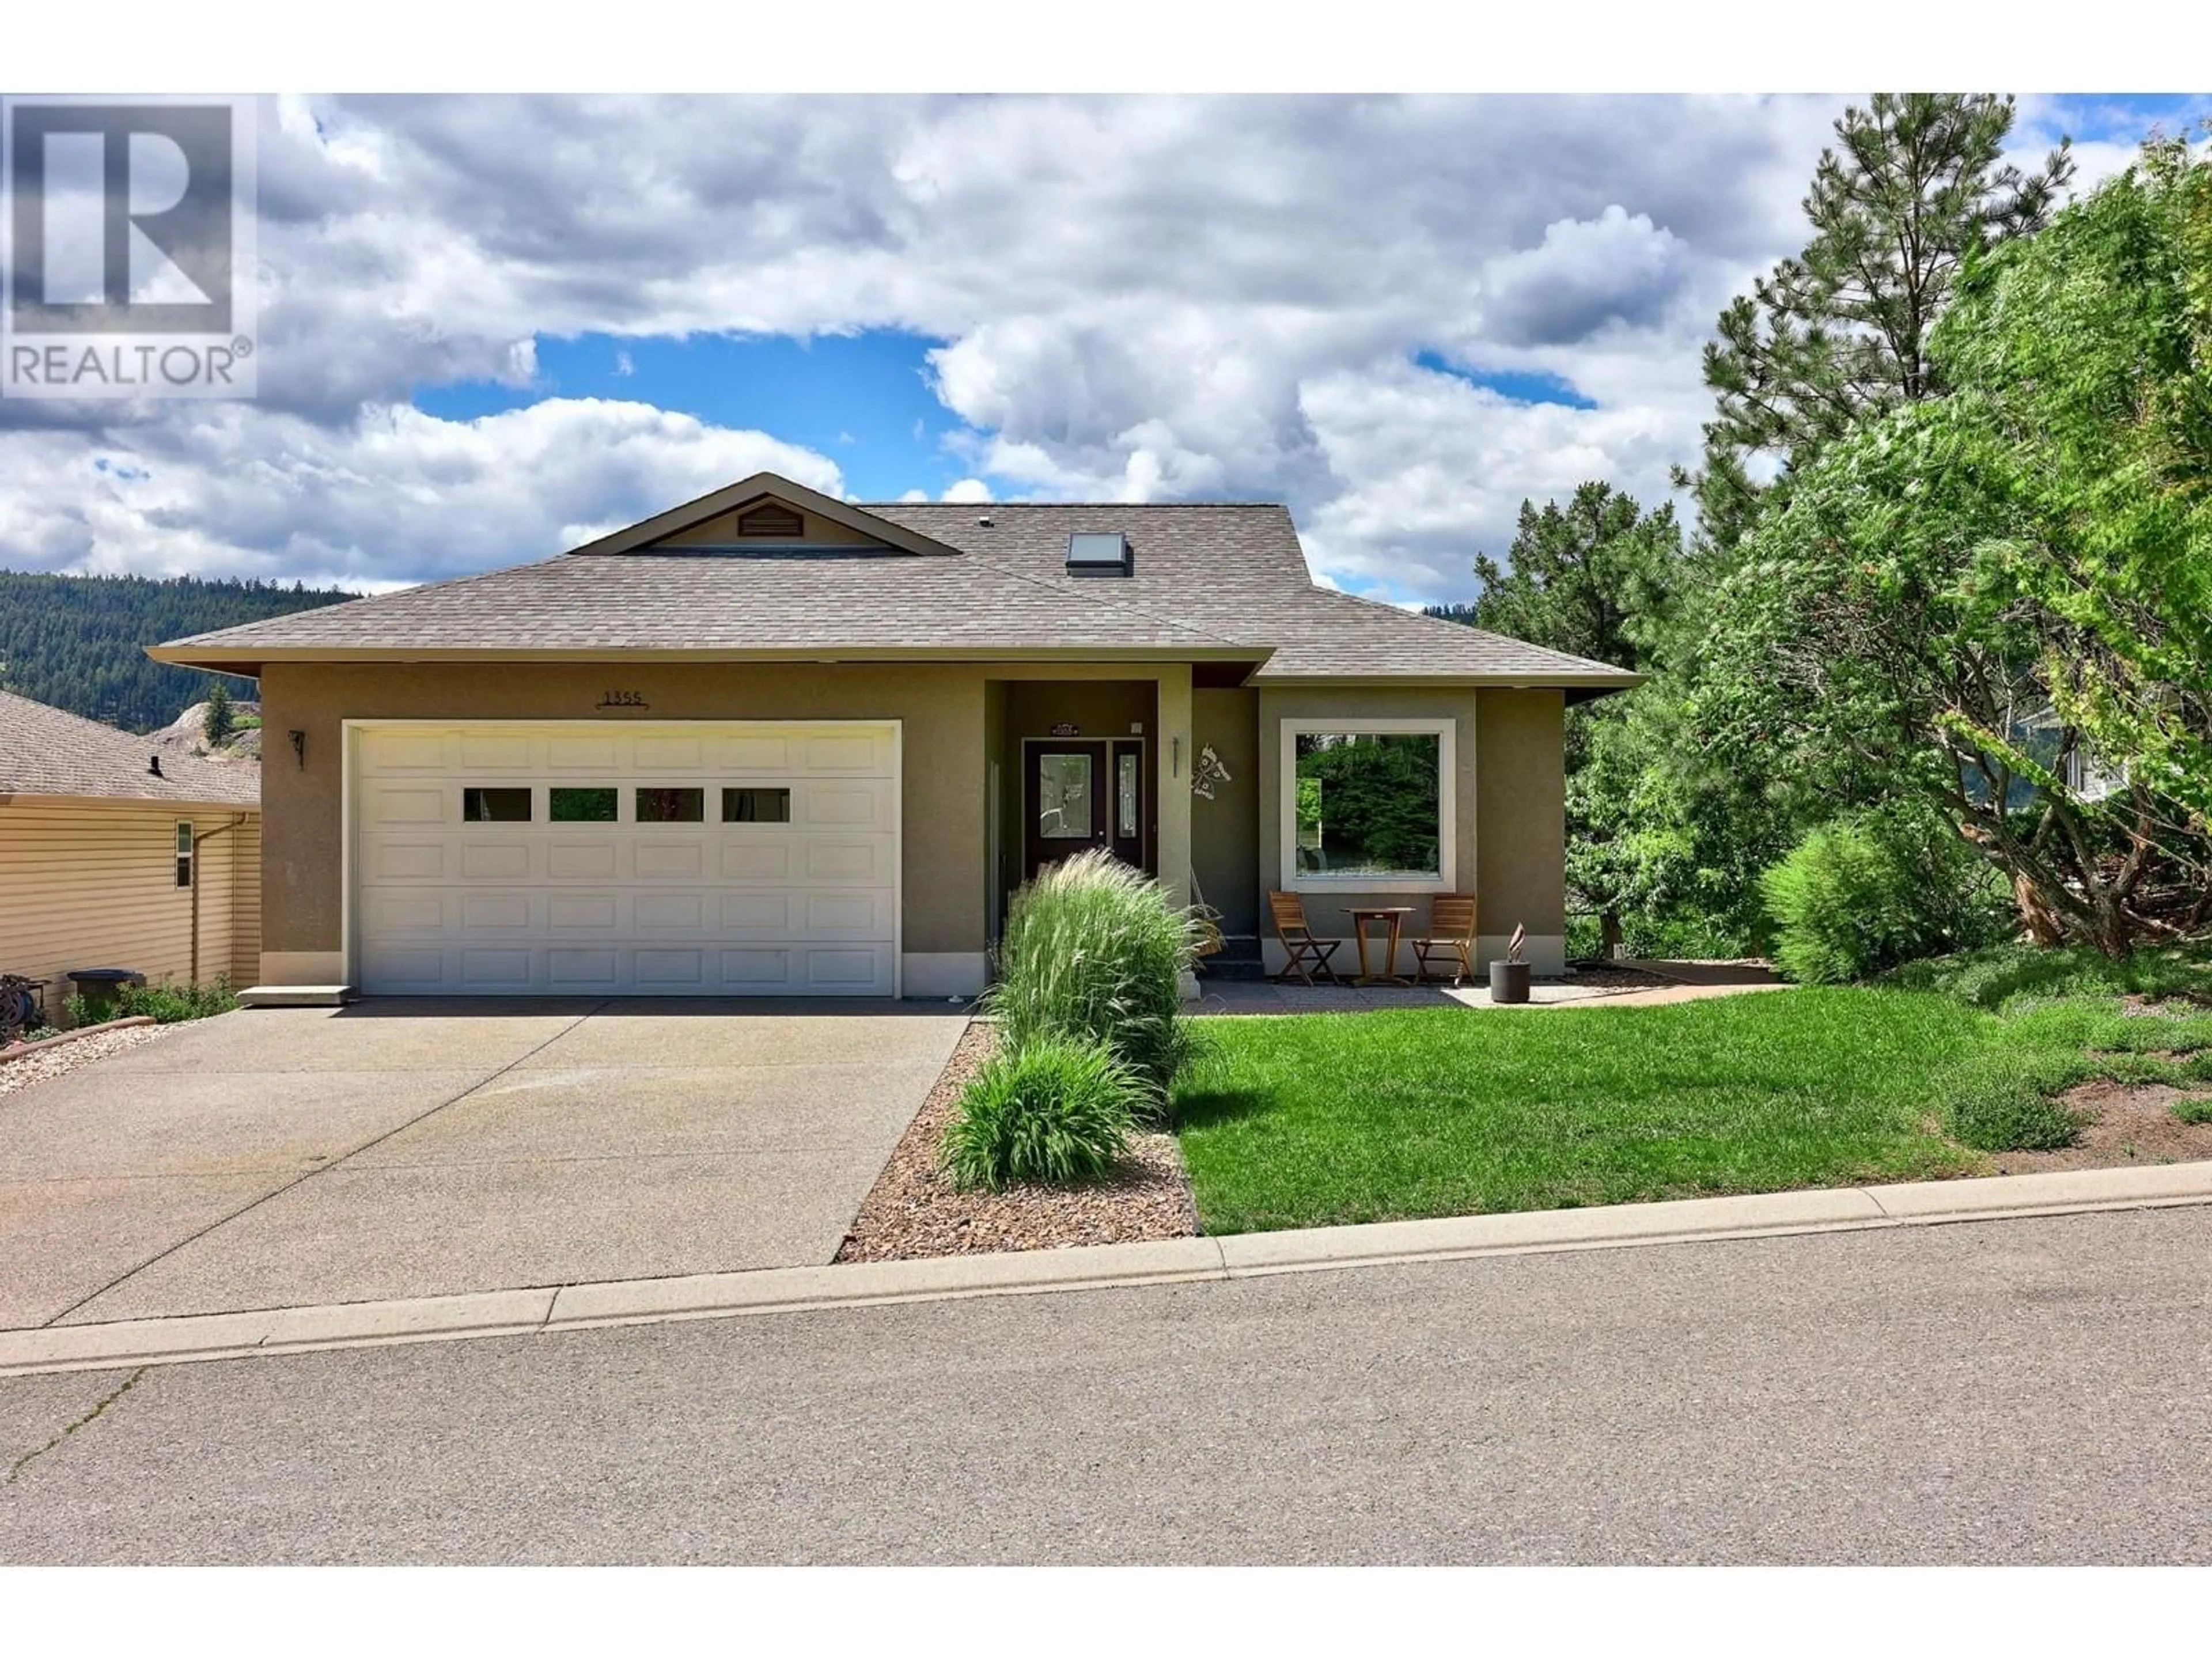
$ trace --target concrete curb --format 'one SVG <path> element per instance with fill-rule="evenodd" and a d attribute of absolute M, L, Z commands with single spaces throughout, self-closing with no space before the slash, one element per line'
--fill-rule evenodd
<path fill-rule="evenodd" d="M 50 1037 L 30 1042 L 18 1042 L 0 1047 L 0 1062 L 42 1052 L 100 1034 L 153 1025 L 158 1023 L 153 1017 L 142 1015 L 126 1017 L 73 1029 Z"/>
<path fill-rule="evenodd" d="M 0 1376 L 126 1367 L 329 1349 L 914 1302 L 1228 1279 L 1276 1273 L 1468 1258 L 1875 1229 L 2212 1203 L 2212 1162 L 1436 1219 L 905 1261 L 795 1267 L 0 1332 Z"/>

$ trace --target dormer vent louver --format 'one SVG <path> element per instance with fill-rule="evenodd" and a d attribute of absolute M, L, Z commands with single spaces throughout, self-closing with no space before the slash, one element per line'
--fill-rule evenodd
<path fill-rule="evenodd" d="M 780 503 L 770 502 L 750 509 L 739 515 L 737 522 L 738 534 L 743 538 L 775 538 L 787 539 L 802 536 L 805 526 L 804 518 L 799 512 Z"/>
<path fill-rule="evenodd" d="M 1133 552 L 1125 532 L 1093 533 L 1079 532 L 1070 535 L 1066 559 L 1066 569 L 1072 575 L 1127 576 L 1133 573 Z"/>

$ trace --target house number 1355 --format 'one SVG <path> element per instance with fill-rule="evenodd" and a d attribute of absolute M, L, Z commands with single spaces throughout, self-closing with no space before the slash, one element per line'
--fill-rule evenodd
<path fill-rule="evenodd" d="M 648 708 L 650 705 L 641 692 L 634 690 L 607 690 L 597 706 L 600 708 Z"/>

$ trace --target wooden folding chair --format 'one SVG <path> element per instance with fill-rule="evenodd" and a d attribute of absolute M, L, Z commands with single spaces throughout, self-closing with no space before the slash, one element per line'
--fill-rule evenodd
<path fill-rule="evenodd" d="M 1430 978 L 1430 961 L 1432 956 L 1453 962 L 1455 969 L 1452 982 L 1455 988 L 1474 975 L 1473 956 L 1476 926 L 1476 899 L 1473 895 L 1443 894 L 1434 898 L 1428 934 L 1412 941 L 1418 962 L 1417 979 L 1425 984 Z"/>
<path fill-rule="evenodd" d="M 1294 975 L 1309 988 L 1315 984 L 1313 975 L 1316 971 L 1331 983 L 1342 983 L 1330 965 L 1329 959 L 1342 940 L 1316 939 L 1309 927 L 1300 896 L 1275 890 L 1269 895 L 1273 929 L 1288 957 L 1285 971 L 1274 976 L 1279 982 Z"/>

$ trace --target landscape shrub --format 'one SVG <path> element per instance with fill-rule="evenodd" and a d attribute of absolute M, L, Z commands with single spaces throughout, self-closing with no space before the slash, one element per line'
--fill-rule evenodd
<path fill-rule="evenodd" d="M 1163 1117 L 1182 1045 L 1180 980 L 1190 969 L 1196 932 L 1189 912 L 1174 905 L 1160 884 L 1103 852 L 1091 852 L 1056 864 L 1015 893 L 997 954 L 998 979 L 985 1000 L 1005 1049 L 1014 1052 L 1050 1036 L 1103 1045 L 1133 1077 L 1141 1093 L 1140 1110 L 1148 1117 Z"/>
<path fill-rule="evenodd" d="M 1772 957 L 1786 975 L 1805 983 L 1843 983 L 1861 980 L 1911 960 L 1992 943 L 2010 926 L 2006 892 L 1997 873 L 1947 825 L 1925 811 L 1901 807 L 1844 818 L 1816 829 L 1761 877 L 1761 893 L 1777 926 Z"/>
<path fill-rule="evenodd" d="M 1141 1090 L 1127 1069 L 1097 1042 L 1044 1036 L 992 1055 L 969 1084 L 939 1147 L 942 1169 L 957 1187 L 998 1191 L 1018 1182 L 1072 1186 L 1097 1179 L 1110 1171 L 1124 1154 Z"/>
<path fill-rule="evenodd" d="M 2184 1100 L 2175 1103 L 2172 1109 L 2174 1116 L 2185 1124 L 2200 1125 L 2212 1122 L 2212 1098 L 2199 1097 Z"/>
<path fill-rule="evenodd" d="M 2014 940 L 1976 950 L 1905 964 L 1887 975 L 1887 981 L 1901 988 L 1938 992 L 1974 1006 L 2001 1012 L 2017 1003 L 2067 997 L 2135 994 L 2158 999 L 2183 999 L 2212 1007 L 2212 941 L 2194 941 L 2138 950 L 2127 958 L 2116 960 L 2089 946 L 2043 946 L 2024 940 Z"/>
<path fill-rule="evenodd" d="M 204 1018 L 230 1011 L 240 1006 L 227 976 L 219 975 L 212 981 L 202 984 L 164 982 L 141 987 L 125 985 L 118 988 L 112 1018 L 148 1015 L 161 1024 Z"/>
<path fill-rule="evenodd" d="M 1733 959 L 1759 954 L 1759 942 L 1727 919 L 1692 915 L 1655 916 L 1632 913 L 1620 916 L 1623 951 L 1627 957 L 1671 960 Z M 1603 922 L 1598 915 L 1584 913 L 1568 916 L 1565 947 L 1571 961 L 1603 958 Z"/>

